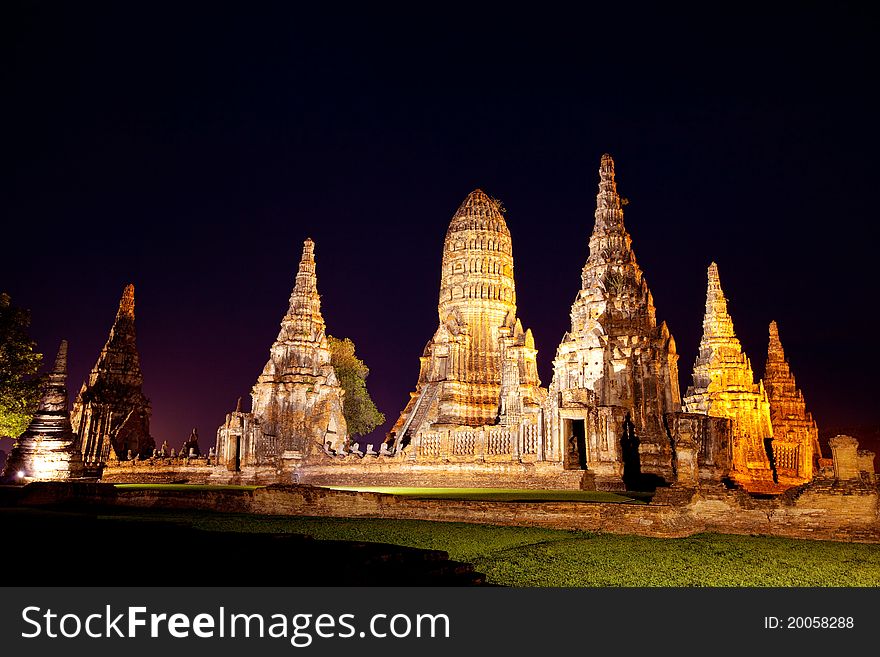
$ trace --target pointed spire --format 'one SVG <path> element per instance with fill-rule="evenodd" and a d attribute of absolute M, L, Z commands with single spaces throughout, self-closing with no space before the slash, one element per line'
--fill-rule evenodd
<path fill-rule="evenodd" d="M 235 411 L 237 413 L 241 413 L 242 411 L 242 398 L 238 397 L 236 406 Z"/>
<path fill-rule="evenodd" d="M 777 468 L 782 476 L 796 479 L 795 483 L 809 481 L 813 475 L 813 457 L 821 457 L 821 449 L 818 442 L 818 430 L 811 414 L 807 411 L 804 396 L 798 388 L 793 374 L 787 361 L 779 335 L 777 323 L 773 321 L 769 326 L 768 354 L 763 378 L 770 405 L 771 418 L 774 434 L 774 452 L 777 456 Z"/>
<path fill-rule="evenodd" d="M 67 357 L 68 345 L 66 340 L 62 340 L 55 359 L 53 369 L 46 379 L 39 406 L 39 411 L 49 411 L 54 412 L 63 411 L 66 419 L 68 396 L 66 385 L 67 377 Z"/>
<path fill-rule="evenodd" d="M 291 297 L 291 301 L 297 296 L 304 296 L 313 294 L 317 294 L 316 277 L 316 266 L 314 254 L 314 242 L 311 238 L 307 238 L 304 242 L 294 288 Z"/>
<path fill-rule="evenodd" d="M 610 155 L 604 154 L 601 159 L 599 170 L 599 182 L 593 229 L 589 242 L 589 255 L 587 263 L 582 271 L 582 287 L 586 288 L 600 281 L 596 275 L 591 275 L 591 268 L 594 274 L 605 275 L 607 265 L 627 265 L 636 262 L 631 246 L 632 240 L 625 228 L 622 203 L 616 187 L 614 161 Z M 596 267 L 603 268 L 599 273 Z"/>
<path fill-rule="evenodd" d="M 777 362 L 785 362 L 785 357 L 784 350 L 779 336 L 777 323 L 775 321 L 771 321 L 769 328 L 768 361 Z"/>
<path fill-rule="evenodd" d="M 71 418 L 74 430 L 79 437 L 84 461 L 91 464 L 103 463 L 109 451 L 124 458 L 129 450 L 142 456 L 149 454 L 155 444 L 149 433 L 150 405 L 142 390 L 143 376 L 140 367 L 136 334 L 134 285 L 129 283 L 124 288 L 108 338 L 74 403 Z"/>
<path fill-rule="evenodd" d="M 289 299 L 289 309 L 282 322 L 279 340 L 285 341 L 304 337 L 311 340 L 320 339 L 324 332 L 325 327 L 320 306 L 320 297 L 317 290 L 317 284 L 315 254 L 315 244 L 311 238 L 307 238 L 304 242 L 294 286 Z"/>
<path fill-rule="evenodd" d="M 120 300 L 117 316 L 117 318 L 126 317 L 134 321 L 134 310 L 135 306 L 134 289 L 134 285 L 129 282 L 124 289 L 123 294 Z"/>
<path fill-rule="evenodd" d="M 615 167 L 613 158 L 608 154 L 604 154 L 601 158 L 599 172 L 600 178 L 595 215 L 596 229 L 602 228 L 608 231 L 623 231 L 623 213 L 620 198 L 617 191 L 615 176 Z"/>
<path fill-rule="evenodd" d="M 708 275 L 705 314 L 703 323 L 704 331 L 703 340 L 714 337 L 734 338 L 735 334 L 732 321 L 728 311 L 727 301 L 721 286 L 717 263 L 712 262 L 708 269 Z"/>
<path fill-rule="evenodd" d="M 721 287 L 719 274 L 717 265 L 714 261 L 710 263 L 707 274 L 707 310 L 709 307 L 710 302 L 714 302 L 719 301 L 724 302 L 726 309 L 726 299 Z"/>
<path fill-rule="evenodd" d="M 63 374 L 66 378 L 67 368 L 67 360 L 68 344 L 66 340 L 62 340 L 59 347 L 56 357 L 53 370 L 53 374 Z"/>

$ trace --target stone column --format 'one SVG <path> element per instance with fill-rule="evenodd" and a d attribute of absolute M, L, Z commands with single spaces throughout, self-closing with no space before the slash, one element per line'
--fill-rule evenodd
<path fill-rule="evenodd" d="M 859 470 L 858 451 L 858 442 L 854 437 L 843 435 L 837 435 L 829 440 L 829 445 L 832 451 L 834 474 L 835 480 L 851 480 L 860 478 Z"/>

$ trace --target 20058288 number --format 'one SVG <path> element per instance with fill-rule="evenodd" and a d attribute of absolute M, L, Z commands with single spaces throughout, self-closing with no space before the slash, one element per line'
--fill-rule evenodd
<path fill-rule="evenodd" d="M 815 616 L 813 617 L 788 617 L 786 627 L 790 629 L 848 629 L 854 627 L 854 617 L 825 617 Z"/>

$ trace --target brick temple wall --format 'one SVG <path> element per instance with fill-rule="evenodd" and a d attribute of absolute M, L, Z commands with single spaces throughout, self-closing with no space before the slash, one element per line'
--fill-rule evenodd
<path fill-rule="evenodd" d="M 38 506 L 60 502 L 72 502 L 142 508 L 165 508 L 280 515 L 433 520 L 592 531 L 662 537 L 682 537 L 702 532 L 767 535 L 800 538 L 880 543 L 880 493 L 876 487 L 828 482 L 797 489 L 775 499 L 753 499 L 742 491 L 719 488 L 672 491 L 650 505 L 558 502 L 503 502 L 412 499 L 383 494 L 332 490 L 307 486 L 274 485 L 254 490 L 117 490 L 105 484 L 69 484 L 41 483 L 5 492 L 4 497 L 18 495 L 17 504 Z"/>
<path fill-rule="evenodd" d="M 155 458 L 142 460 L 122 461 L 108 463 L 104 468 L 100 478 L 102 483 L 177 483 L 206 484 L 217 469 L 207 457 L 196 457 L 187 459 Z"/>
<path fill-rule="evenodd" d="M 577 490 L 584 488 L 595 488 L 592 484 L 593 474 L 580 470 L 564 470 L 557 464 L 543 462 L 527 463 L 511 462 L 489 463 L 407 463 L 393 462 L 385 463 L 378 460 L 353 467 L 349 465 L 310 466 L 301 471 L 298 483 L 321 486 L 402 486 L 470 488 L 557 489 Z"/>

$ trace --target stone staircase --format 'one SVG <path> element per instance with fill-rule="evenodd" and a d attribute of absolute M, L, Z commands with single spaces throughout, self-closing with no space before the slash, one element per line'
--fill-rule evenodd
<path fill-rule="evenodd" d="M 428 382 L 419 397 L 413 410 L 409 417 L 401 429 L 397 442 L 398 448 L 408 443 L 417 432 L 424 420 L 432 404 L 438 393 L 440 386 L 440 382 Z"/>

